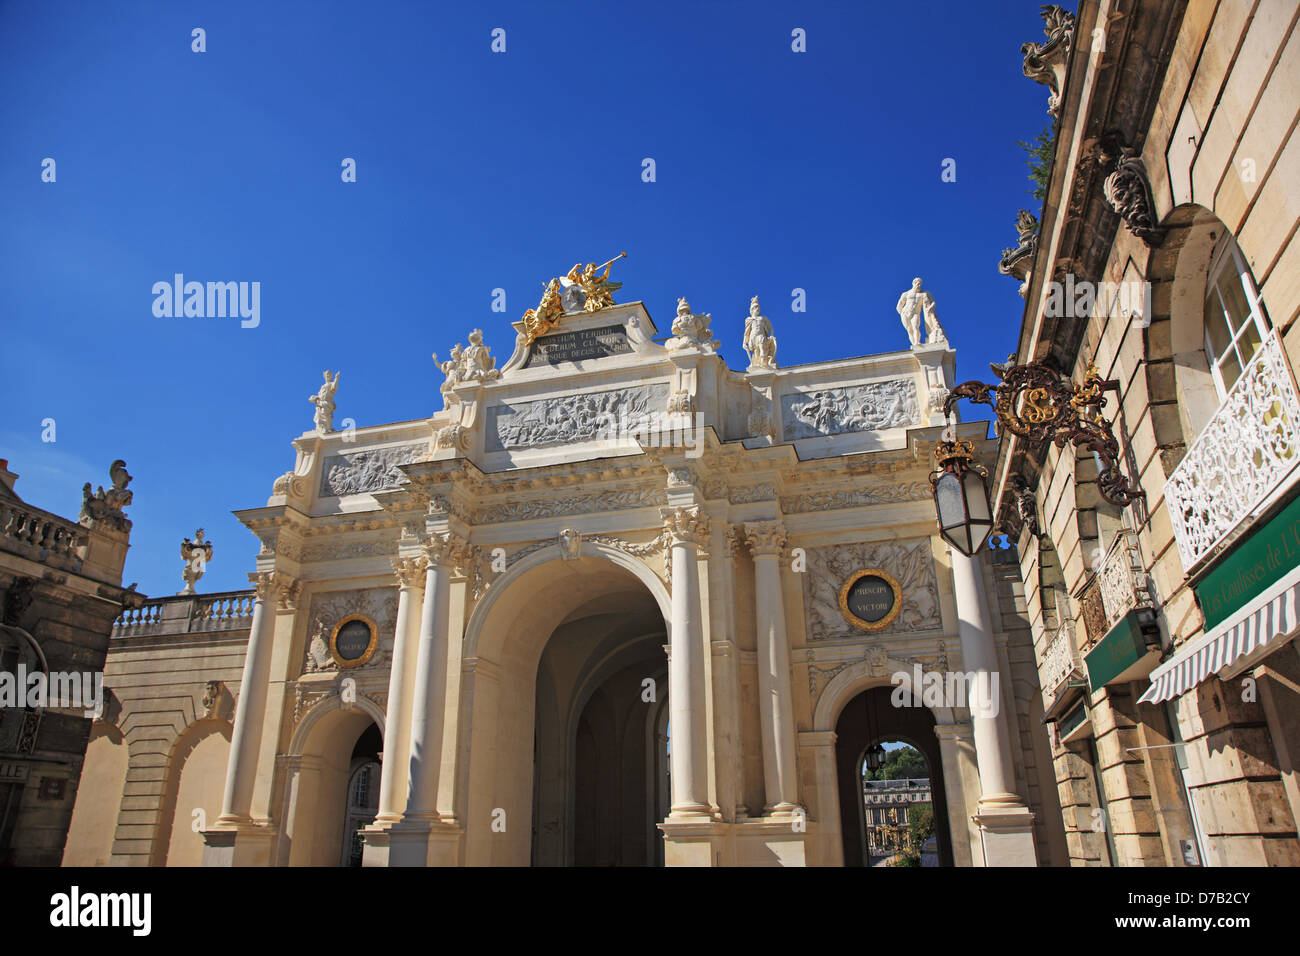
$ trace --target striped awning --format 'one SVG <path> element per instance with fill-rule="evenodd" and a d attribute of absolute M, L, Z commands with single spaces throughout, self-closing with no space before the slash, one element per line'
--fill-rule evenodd
<path fill-rule="evenodd" d="M 1159 703 L 1181 695 L 1213 674 L 1235 674 L 1258 661 L 1296 635 L 1300 627 L 1300 568 L 1296 568 L 1224 622 L 1182 648 L 1170 659 L 1155 669 L 1150 676 L 1151 686 L 1140 698 L 1140 702 Z"/>

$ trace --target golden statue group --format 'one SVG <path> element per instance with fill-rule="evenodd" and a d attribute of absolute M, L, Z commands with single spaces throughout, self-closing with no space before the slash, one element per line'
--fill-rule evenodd
<path fill-rule="evenodd" d="M 526 310 L 523 317 L 526 337 L 529 342 L 553 329 L 564 315 L 582 311 L 594 312 L 615 304 L 611 293 L 620 290 L 622 283 L 608 281 L 612 263 L 627 255 L 623 252 L 599 266 L 590 262 L 584 268 L 581 263 L 575 264 L 566 276 L 553 278 L 547 283 L 538 308 Z"/>

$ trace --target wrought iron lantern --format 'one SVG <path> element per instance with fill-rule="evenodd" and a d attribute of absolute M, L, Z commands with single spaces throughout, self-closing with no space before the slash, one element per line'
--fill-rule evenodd
<path fill-rule="evenodd" d="M 992 531 L 993 521 L 986 483 L 988 474 L 985 468 L 974 462 L 973 442 L 956 439 L 950 431 L 935 449 L 935 458 L 941 469 L 930 475 L 941 534 L 946 541 L 964 555 L 974 556 Z"/>

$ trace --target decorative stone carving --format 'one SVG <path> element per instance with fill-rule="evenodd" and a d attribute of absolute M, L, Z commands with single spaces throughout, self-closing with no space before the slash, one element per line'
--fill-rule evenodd
<path fill-rule="evenodd" d="M 304 563 L 388 555 L 392 553 L 393 543 L 388 538 L 378 540 L 336 540 L 305 548 L 301 552 L 299 559 Z"/>
<path fill-rule="evenodd" d="M 472 558 L 472 553 L 466 541 L 457 535 L 449 533 L 431 534 L 423 549 L 425 559 L 431 564 L 453 568 L 461 568 L 469 565 Z"/>
<path fill-rule="evenodd" d="M 931 499 L 934 492 L 928 482 L 913 482 L 895 485 L 888 485 L 830 492 L 817 492 L 781 498 L 781 509 L 783 513 L 790 514 L 858 507 L 869 505 L 888 504 Z"/>
<path fill-rule="evenodd" d="M 667 499 L 662 489 L 649 487 L 628 490 L 603 492 L 587 495 L 577 495 L 548 499 L 529 499 L 505 502 L 472 511 L 472 524 L 485 524 L 506 521 L 553 517 L 664 505 Z"/>
<path fill-rule="evenodd" d="M 922 289 L 922 280 L 918 277 L 913 280 L 911 288 L 903 292 L 895 308 L 908 334 L 911 347 L 915 349 L 921 346 L 920 326 L 922 317 L 924 318 L 927 340 L 926 344 L 931 345 L 947 344 L 946 337 L 937 319 L 934 297 L 927 291 Z"/>
<path fill-rule="evenodd" d="M 398 597 L 396 587 L 319 592 L 313 595 L 307 615 L 307 633 L 313 635 L 304 655 L 304 672 L 309 673 L 338 671 L 338 666 L 328 648 L 328 636 L 335 625 L 346 616 L 352 614 L 363 614 L 376 623 L 379 635 L 379 648 L 360 669 L 370 669 L 388 661 L 395 632 Z"/>
<path fill-rule="evenodd" d="M 749 365 L 751 369 L 758 368 L 773 369 L 777 367 L 775 359 L 777 343 L 772 326 L 768 318 L 760 314 L 759 298 L 755 296 L 751 298 L 750 311 L 745 323 L 743 346 L 749 356 Z"/>
<path fill-rule="evenodd" d="M 414 462 L 423 449 L 419 443 L 375 449 L 328 457 L 323 464 L 319 494 L 323 496 L 341 496 L 362 493 L 369 493 L 394 488 L 403 483 L 405 478 L 398 466 Z"/>
<path fill-rule="evenodd" d="M 780 556 L 784 551 L 787 540 L 786 533 L 780 521 L 765 521 L 763 522 L 747 522 L 744 526 L 744 536 L 751 552 L 755 557 L 769 555 Z"/>
<path fill-rule="evenodd" d="M 466 451 L 469 446 L 469 430 L 461 425 L 457 424 L 442 427 L 436 432 L 435 447 L 439 449 L 446 448 L 452 448 L 458 451 Z"/>
<path fill-rule="evenodd" d="M 667 535 L 662 532 L 650 541 L 639 544 L 634 544 L 620 538 L 604 536 L 593 536 L 589 540 L 594 543 L 610 546 L 636 557 L 646 557 L 663 551 L 668 545 Z"/>
<path fill-rule="evenodd" d="M 694 473 L 690 468 L 682 467 L 677 467 L 669 470 L 666 484 L 669 487 L 685 487 L 690 486 L 696 483 L 696 477 Z"/>
<path fill-rule="evenodd" d="M 871 676 L 878 678 L 883 676 L 887 667 L 888 657 L 886 649 L 882 645 L 876 644 L 867 648 L 866 659 Z"/>
<path fill-rule="evenodd" d="M 301 588 L 301 583 L 282 572 L 265 571 L 249 573 L 248 578 L 254 589 L 257 598 L 265 602 L 273 602 L 280 611 L 291 611 L 296 609 L 297 603 Z"/>
<path fill-rule="evenodd" d="M 747 418 L 747 431 L 755 437 L 774 437 L 774 430 L 771 413 L 767 408 L 752 410 Z"/>
<path fill-rule="evenodd" d="M 581 558 L 581 545 L 582 537 L 579 532 L 571 528 L 564 528 L 558 535 L 561 557 L 565 561 L 572 561 Z"/>
<path fill-rule="evenodd" d="M 798 393 L 782 396 L 784 437 L 788 440 L 834 435 L 847 432 L 871 431 L 910 426 L 919 422 L 919 413 L 915 382 L 910 378 L 847 387 L 826 389 L 807 394 Z"/>
<path fill-rule="evenodd" d="M 186 565 L 181 573 L 186 586 L 179 594 L 190 595 L 195 593 L 195 583 L 204 575 L 207 563 L 213 558 L 213 542 L 204 541 L 204 529 L 198 528 L 193 542 L 188 538 L 183 539 L 181 547 L 181 556 Z"/>
<path fill-rule="evenodd" d="M 1047 40 L 1042 43 L 1027 42 L 1021 46 L 1021 52 L 1024 56 L 1023 72 L 1026 77 L 1049 87 L 1048 113 L 1054 117 L 1059 114 L 1061 95 L 1075 27 L 1075 16 L 1058 5 L 1045 5 L 1041 8 Z"/>
<path fill-rule="evenodd" d="M 1012 486 L 1016 501 L 1018 515 L 1024 526 L 1029 528 L 1031 534 L 1036 536 L 1040 533 L 1037 504 L 1034 492 L 1028 485 L 1026 479 L 1020 475 L 1016 475 L 1013 479 Z"/>
<path fill-rule="evenodd" d="M 495 366 L 495 359 L 490 354 L 489 348 L 482 343 L 482 330 L 474 329 L 468 336 L 469 345 L 463 348 L 458 342 L 451 350 L 449 361 L 440 362 L 436 352 L 432 354 L 433 360 L 446 377 L 440 388 L 446 403 L 450 405 L 460 401 L 454 392 L 455 386 L 472 381 L 484 383 L 499 380 L 501 373 Z"/>
<path fill-rule="evenodd" d="M 83 502 L 79 518 L 81 524 L 88 527 L 100 524 L 113 530 L 124 533 L 131 531 L 132 522 L 123 514 L 123 509 L 133 502 L 133 492 L 126 488 L 132 479 L 126 469 L 124 461 L 119 459 L 112 463 L 109 470 L 113 486 L 107 491 L 101 486 L 92 494 L 90 482 L 83 485 Z"/>
<path fill-rule="evenodd" d="M 277 496 L 298 497 L 304 496 L 307 491 L 306 479 L 291 469 L 276 479 L 273 484 L 272 494 Z"/>
<path fill-rule="evenodd" d="M 665 348 L 669 351 L 676 351 L 689 348 L 696 348 L 709 353 L 719 348 L 721 343 L 712 337 L 710 326 L 711 314 L 706 313 L 698 315 L 692 313 L 688 300 L 679 297 L 676 316 L 670 328 L 674 337 L 665 341 Z"/>
<path fill-rule="evenodd" d="M 444 362 L 440 361 L 436 352 L 432 353 L 432 359 L 445 376 L 444 382 L 440 386 L 440 391 L 448 405 L 454 404 L 459 401 L 454 391 L 455 386 L 460 384 L 463 355 L 463 347 L 458 343 L 452 347 L 449 360 Z"/>
<path fill-rule="evenodd" d="M 1147 172 L 1138 152 L 1125 144 L 1114 134 L 1101 143 L 1098 159 L 1103 169 L 1113 163 L 1115 168 L 1106 176 L 1103 185 L 1103 193 L 1112 210 L 1120 215 L 1131 233 L 1151 248 L 1160 246 L 1166 230 L 1158 225 L 1154 201 Z"/>
<path fill-rule="evenodd" d="M 1022 281 L 1018 292 L 1024 299 L 1027 295 L 1029 278 L 1037 248 L 1038 236 L 1038 222 L 1030 212 L 1022 209 L 1018 214 L 1016 222 L 1018 245 L 1012 249 L 1003 249 L 998 268 L 1000 274 L 1011 276 Z"/>
<path fill-rule="evenodd" d="M 696 408 L 694 396 L 688 390 L 680 390 L 672 393 L 668 401 L 667 410 L 668 414 L 690 414 L 695 412 Z"/>
<path fill-rule="evenodd" d="M 487 414 L 486 450 L 490 452 L 614 438 L 621 434 L 633 434 L 639 429 L 648 429 L 657 410 L 665 407 L 668 384 L 656 384 L 599 392 L 592 392 L 509 405 L 503 404 L 490 407 Z"/>
<path fill-rule="evenodd" d="M 2 615 L 4 624 L 15 626 L 20 626 L 22 619 L 35 597 L 36 578 L 24 576 L 17 576 L 10 582 L 5 592 Z"/>
<path fill-rule="evenodd" d="M 461 381 L 491 382 L 500 378 L 500 371 L 495 368 L 495 358 L 490 356 L 489 348 L 482 343 L 482 331 L 474 328 L 468 336 L 469 345 L 465 349 L 462 355 Z"/>
<path fill-rule="evenodd" d="M 728 494 L 728 501 L 733 504 L 745 504 L 760 501 L 768 501 L 775 500 L 777 496 L 775 487 L 769 483 L 758 483 L 760 484 L 733 490 Z"/>
<path fill-rule="evenodd" d="M 661 510 L 664 530 L 670 545 L 686 543 L 700 547 L 706 545 L 708 534 L 708 522 L 706 517 L 701 515 L 698 506 L 688 508 L 673 508 Z"/>
<path fill-rule="evenodd" d="M 808 572 L 801 575 L 805 594 L 805 613 L 809 638 L 814 641 L 845 637 L 859 638 L 861 634 L 842 615 L 839 603 L 839 589 L 853 572 L 866 568 L 880 568 L 890 573 L 899 581 L 903 603 L 898 616 L 884 631 L 914 631 L 940 628 L 942 624 L 938 596 L 938 585 L 929 540 L 922 539 L 914 542 L 889 542 L 839 545 L 808 549 Z"/>
<path fill-rule="evenodd" d="M 335 408 L 334 396 L 337 390 L 341 372 L 334 372 L 332 380 L 330 370 L 325 370 L 323 374 L 324 382 L 316 394 L 309 396 L 309 400 L 315 407 L 314 420 L 315 428 L 318 433 L 324 434 L 333 430 L 333 415 Z"/>
<path fill-rule="evenodd" d="M 205 691 L 202 701 L 203 717 L 209 719 L 220 718 L 224 709 L 223 705 L 227 696 L 226 686 L 221 680 L 208 680 L 205 686 Z"/>
<path fill-rule="evenodd" d="M 422 587 L 424 582 L 428 564 L 427 559 L 422 557 L 400 558 L 393 559 L 391 563 L 400 587 L 415 588 Z"/>

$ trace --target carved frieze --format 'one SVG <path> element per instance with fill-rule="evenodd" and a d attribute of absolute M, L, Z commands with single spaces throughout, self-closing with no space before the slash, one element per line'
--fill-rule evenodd
<path fill-rule="evenodd" d="M 846 637 L 859 637 L 860 633 L 842 614 L 839 602 L 839 588 L 855 571 L 865 568 L 878 568 L 886 571 L 899 581 L 902 602 L 900 612 L 884 632 L 929 630 L 941 627 L 937 577 L 928 539 L 911 541 L 847 544 L 808 549 L 808 572 L 801 575 L 805 594 L 805 614 L 809 639 L 814 641 Z"/>
<path fill-rule="evenodd" d="M 395 488 L 404 481 L 404 476 L 397 466 L 414 462 L 427 448 L 423 443 L 360 451 L 344 455 L 329 456 L 323 463 L 319 494 L 323 496 L 339 496 L 362 493 L 368 493 Z"/>
<path fill-rule="evenodd" d="M 490 452 L 615 438 L 643 429 L 648 430 L 654 418 L 666 407 L 668 388 L 666 382 L 649 385 L 536 400 L 512 405 L 503 404 L 490 407 L 487 414 L 486 450 Z"/>
<path fill-rule="evenodd" d="M 874 431 L 908 426 L 919 423 L 918 399 L 914 381 L 909 378 L 853 386 L 822 389 L 814 392 L 785 395 L 781 400 L 784 437 L 788 440 L 834 435 L 849 432 Z"/>
<path fill-rule="evenodd" d="M 628 509 L 666 504 L 666 493 L 660 488 L 648 487 L 621 491 L 612 491 L 583 495 L 573 495 L 549 499 L 543 498 L 504 502 L 479 509 L 472 513 L 473 524 L 482 524 Z"/>
<path fill-rule="evenodd" d="M 925 500 L 931 498 L 933 493 L 931 486 L 926 482 L 911 482 L 899 484 L 889 484 L 838 491 L 817 492 L 801 495 L 785 496 L 781 498 L 781 509 L 783 513 L 790 514 L 858 507 L 869 505 Z"/>

